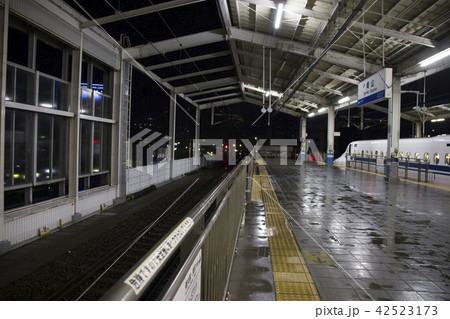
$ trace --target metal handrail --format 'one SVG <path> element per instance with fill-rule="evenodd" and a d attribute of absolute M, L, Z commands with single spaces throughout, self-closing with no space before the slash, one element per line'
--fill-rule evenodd
<path fill-rule="evenodd" d="M 194 228 L 218 198 L 221 202 L 215 210 L 215 212 L 220 211 L 229 195 L 229 191 L 242 170 L 250 163 L 250 158 L 248 156 L 239 163 L 225 179 L 221 181 L 219 185 L 212 190 L 193 208 L 189 211 L 184 220 L 174 227 L 165 238 L 162 239 L 154 246 L 158 248 L 151 250 L 111 288 L 100 300 L 109 300 L 132 301 L 139 300 L 146 292 L 146 290 L 151 284 L 153 280 L 147 281 L 141 291 L 137 292 L 129 285 L 123 282 L 134 272 L 141 267 L 146 260 L 156 253 L 159 247 L 168 241 L 171 236 L 170 234 L 188 220 L 191 224 L 188 231 L 183 234 L 183 238 L 172 247 L 171 252 L 173 252 L 184 243 L 185 240 L 190 237 Z M 179 284 L 188 270 L 198 251 L 203 244 L 208 234 L 213 226 L 217 218 L 217 214 L 214 214 L 206 226 L 204 224 L 194 247 L 188 247 L 190 252 L 179 272 L 168 288 L 166 288 L 164 298 L 167 296 L 172 296 L 176 293 L 173 289 Z M 152 274 L 152 278 L 157 277 L 158 273 L 162 270 L 170 258 L 168 254 L 158 266 L 158 269 Z"/>

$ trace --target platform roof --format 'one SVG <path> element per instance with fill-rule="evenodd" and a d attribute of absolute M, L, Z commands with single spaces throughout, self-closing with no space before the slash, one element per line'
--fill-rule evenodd
<path fill-rule="evenodd" d="M 340 108 L 354 107 L 356 103 L 339 105 L 338 100 L 346 96 L 356 99 L 357 83 L 385 67 L 392 67 L 404 85 L 443 70 L 449 75 L 450 57 L 423 68 L 418 65 L 420 61 L 450 47 L 450 8 L 448 0 L 288 0 L 284 1 L 272 0 L 172 0 L 168 1 L 154 0 L 125 1 L 115 0 L 94 1 L 88 0 L 64 0 L 84 17 L 80 27 L 105 31 L 124 46 L 123 59 L 129 59 L 168 89 L 174 91 L 201 109 L 242 103 L 246 102 L 257 105 L 256 115 L 263 104 L 268 108 L 269 98 L 262 92 L 274 91 L 271 100 L 274 110 L 300 117 L 332 104 Z M 443 97 L 425 111 L 412 110 L 411 106 L 401 109 L 406 119 L 417 122 L 421 116 L 436 117 L 450 117 L 449 95 Z M 279 2 L 284 4 L 279 29 L 274 27 Z M 385 112 L 386 108 L 370 105 L 375 110 Z"/>

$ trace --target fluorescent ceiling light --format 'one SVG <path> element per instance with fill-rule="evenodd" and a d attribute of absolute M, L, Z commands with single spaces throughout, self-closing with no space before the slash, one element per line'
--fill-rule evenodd
<path fill-rule="evenodd" d="M 283 3 L 279 3 L 278 5 L 276 17 L 275 24 L 275 29 L 278 29 L 280 26 L 282 13 L 284 5 Z"/>
<path fill-rule="evenodd" d="M 314 113 L 310 113 L 309 112 L 308 117 L 312 117 L 316 114 Z"/>
<path fill-rule="evenodd" d="M 337 103 L 341 104 L 346 102 L 350 100 L 350 97 L 347 96 L 343 98 L 337 101 L 339 102 Z"/>
<path fill-rule="evenodd" d="M 322 113 L 326 111 L 326 108 L 324 107 L 320 109 L 319 108 L 318 113 Z"/>
<path fill-rule="evenodd" d="M 53 105 L 51 104 L 46 103 L 45 103 L 38 104 L 42 107 L 51 108 L 53 108 Z"/>
<path fill-rule="evenodd" d="M 283 94 L 276 91 L 268 91 L 261 89 L 263 88 L 253 86 L 248 84 L 245 84 L 244 82 L 243 86 L 248 89 L 253 90 L 264 94 L 267 96 L 269 96 L 270 93 L 272 96 L 281 97 L 282 95 Z"/>
<path fill-rule="evenodd" d="M 421 68 L 429 65 L 433 63 L 450 55 L 450 48 L 447 49 L 424 60 L 419 63 Z"/>
<path fill-rule="evenodd" d="M 437 118 L 439 119 L 434 119 L 430 121 L 432 122 L 441 122 L 445 120 L 444 118 Z"/>

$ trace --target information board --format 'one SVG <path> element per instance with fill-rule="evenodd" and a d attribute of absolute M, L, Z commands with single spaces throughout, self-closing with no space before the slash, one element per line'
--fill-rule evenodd
<path fill-rule="evenodd" d="M 392 97 L 392 68 L 386 68 L 376 73 L 362 81 L 358 85 L 358 106 L 361 106 L 370 102 L 375 102 Z"/>

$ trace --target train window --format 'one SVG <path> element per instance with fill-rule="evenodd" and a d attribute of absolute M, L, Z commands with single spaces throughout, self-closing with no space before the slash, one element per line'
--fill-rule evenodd
<path fill-rule="evenodd" d="M 447 153 L 445 156 L 445 165 L 450 165 L 450 153 Z"/>
<path fill-rule="evenodd" d="M 370 153 L 370 157 L 374 156 L 373 155 L 373 151 L 371 149 Z"/>
<path fill-rule="evenodd" d="M 411 158 L 411 153 L 409 152 L 407 152 L 406 157 L 408 160 Z"/>
<path fill-rule="evenodd" d="M 402 160 L 403 158 L 403 152 L 399 152 L 399 159 Z"/>
<path fill-rule="evenodd" d="M 385 156 L 384 155 L 383 151 L 381 151 L 380 154 L 381 157 Z"/>
<path fill-rule="evenodd" d="M 417 151 L 415 154 L 415 159 L 418 160 L 420 159 L 420 155 Z"/>
<path fill-rule="evenodd" d="M 369 152 L 367 149 L 365 152 L 366 154 L 366 158 L 368 156 Z"/>
<path fill-rule="evenodd" d="M 424 153 L 424 160 L 427 162 L 429 162 L 430 156 L 429 158 L 429 153 L 425 152 L 427 153 Z"/>
<path fill-rule="evenodd" d="M 359 150 L 357 154 L 359 157 L 361 154 L 361 152 Z"/>
<path fill-rule="evenodd" d="M 375 151 L 375 156 L 378 156 L 378 151 Z"/>
<path fill-rule="evenodd" d="M 439 160 L 440 158 L 439 153 L 435 153 L 434 156 L 434 164 L 439 164 Z"/>

